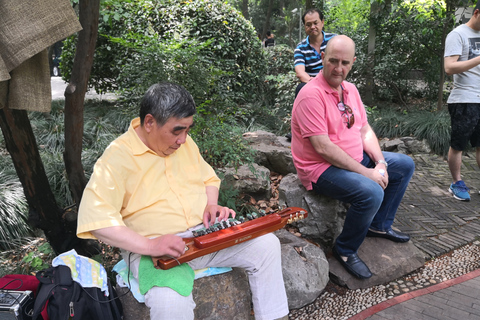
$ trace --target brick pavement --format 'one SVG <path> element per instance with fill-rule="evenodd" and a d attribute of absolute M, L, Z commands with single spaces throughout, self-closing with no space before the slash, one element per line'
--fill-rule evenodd
<path fill-rule="evenodd" d="M 480 187 L 480 170 L 477 166 L 474 153 L 468 153 L 463 157 L 462 172 L 463 179 L 471 191 L 471 201 L 467 202 L 457 200 L 447 191 L 452 180 L 445 158 L 436 155 L 422 154 L 412 156 L 416 165 L 416 169 L 397 214 L 394 226 L 411 235 L 413 243 L 424 252 L 427 260 L 439 256 L 474 240 L 479 238 L 480 232 L 480 196 L 478 192 Z"/>
<path fill-rule="evenodd" d="M 422 320 L 480 320 L 480 270 L 477 270 L 455 279 L 450 280 L 428 288 L 412 292 L 381 303 L 364 311 L 349 319 L 352 320 Z"/>
<path fill-rule="evenodd" d="M 412 242 L 425 253 L 425 257 L 429 259 L 443 254 L 478 239 L 480 234 L 480 197 L 479 193 L 480 183 L 480 171 L 476 163 L 475 154 L 468 153 L 463 157 L 462 172 L 463 179 L 471 191 L 471 202 L 458 201 L 447 191 L 451 181 L 451 177 L 447 163 L 443 157 L 432 155 L 416 155 L 412 156 L 416 164 L 416 170 L 397 214 L 395 226 L 412 236 Z M 436 285 L 401 295 L 374 306 L 351 318 L 351 320 L 461 320 L 480 320 L 480 269 L 457 278 L 440 283 Z"/>

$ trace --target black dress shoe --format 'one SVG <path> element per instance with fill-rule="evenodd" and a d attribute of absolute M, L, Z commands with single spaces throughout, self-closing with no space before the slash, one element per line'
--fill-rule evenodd
<path fill-rule="evenodd" d="M 376 232 L 369 230 L 368 231 L 366 236 L 369 237 L 378 237 L 387 239 L 392 241 L 401 243 L 410 241 L 410 237 L 408 234 L 400 232 L 394 231 L 392 228 L 384 233 Z"/>
<path fill-rule="evenodd" d="M 348 272 L 354 276 L 360 279 L 364 279 L 371 278 L 372 274 L 367 265 L 360 259 L 356 253 L 351 255 L 347 257 L 347 261 L 344 261 L 342 257 L 338 252 L 334 246 L 333 251 L 333 255 Z"/>

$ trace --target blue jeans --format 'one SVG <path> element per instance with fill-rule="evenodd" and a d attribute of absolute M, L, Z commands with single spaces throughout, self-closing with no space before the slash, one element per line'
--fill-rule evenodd
<path fill-rule="evenodd" d="M 378 184 L 369 178 L 357 173 L 331 166 L 321 175 L 316 183 L 312 183 L 313 189 L 316 192 L 344 202 L 352 204 L 347 212 L 342 233 L 337 237 L 335 246 L 340 255 L 347 256 L 356 253 L 366 236 L 368 229 L 383 231 L 390 230 L 396 213 L 415 168 L 413 160 L 408 155 L 386 152 L 382 152 L 388 164 L 389 183 L 385 190 Z M 375 168 L 375 164 L 365 152 L 361 164 L 369 168 Z"/>

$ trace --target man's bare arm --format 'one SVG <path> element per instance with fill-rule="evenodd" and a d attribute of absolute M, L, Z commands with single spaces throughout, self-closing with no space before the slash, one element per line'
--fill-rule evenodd
<path fill-rule="evenodd" d="M 308 82 L 313 78 L 305 72 L 305 66 L 303 65 L 298 65 L 296 66 L 295 67 L 295 72 L 298 79 L 302 82 Z"/>
<path fill-rule="evenodd" d="M 371 169 L 364 166 L 349 155 L 329 139 L 328 135 L 317 135 L 309 138 L 316 152 L 331 164 L 336 167 L 340 168 L 361 174 L 376 182 L 385 189 L 388 182 L 386 177 L 381 175 L 378 169 Z"/>
<path fill-rule="evenodd" d="M 476 66 L 480 65 L 480 56 L 478 56 L 472 59 L 464 61 L 460 61 L 458 60 L 460 56 L 457 55 L 455 56 L 444 57 L 444 66 L 445 72 L 449 75 L 461 73 L 469 70 Z"/>
<path fill-rule="evenodd" d="M 98 239 L 110 245 L 135 253 L 157 257 L 166 255 L 174 257 L 178 257 L 184 253 L 185 245 L 184 241 L 180 237 L 170 234 L 151 239 L 143 236 L 137 233 L 131 229 L 125 226 L 114 226 L 92 231 L 92 234 Z"/>

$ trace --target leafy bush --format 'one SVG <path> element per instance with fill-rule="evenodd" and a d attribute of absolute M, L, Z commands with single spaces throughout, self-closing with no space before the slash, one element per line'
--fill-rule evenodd
<path fill-rule="evenodd" d="M 268 49 L 265 53 L 267 57 L 266 71 L 264 85 L 264 93 L 262 99 L 250 104 L 243 114 L 241 121 L 249 130 L 255 128 L 263 128 L 268 131 L 278 134 L 283 134 L 290 131 L 290 125 L 291 113 L 294 101 L 295 89 L 299 82 L 293 70 L 293 49 L 284 45 L 277 45 Z"/>
<path fill-rule="evenodd" d="M 52 102 L 52 108 L 50 113 L 46 113 L 34 112 L 30 113 L 30 121 L 39 146 L 39 150 L 49 183 L 55 196 L 57 202 L 60 207 L 65 207 L 73 204 L 73 199 L 70 192 L 63 159 L 64 145 L 64 101 L 58 100 Z M 85 171 L 88 178 L 96 161 L 100 156 L 111 141 L 124 132 L 128 126 L 130 118 L 110 102 L 102 101 L 87 101 L 85 105 L 85 112 L 83 144 L 84 151 L 82 157 Z"/>
<path fill-rule="evenodd" d="M 14 241 L 30 235 L 31 230 L 27 223 L 28 215 L 28 208 L 21 183 L 14 172 L 6 172 L 2 170 L 0 173 L 0 249 L 9 249 L 13 247 Z"/>
<path fill-rule="evenodd" d="M 142 39 L 147 37 L 161 46 L 174 50 L 171 44 L 178 43 L 177 49 L 186 52 L 183 62 L 194 56 L 188 50 L 197 50 L 194 54 L 210 64 L 214 73 L 218 69 L 223 71 L 221 81 L 216 82 L 212 94 L 238 101 L 251 99 L 256 95 L 264 73 L 264 58 L 259 41 L 251 24 L 229 5 L 220 1 L 195 0 L 186 2 L 181 2 L 173 0 L 159 1 L 132 0 L 127 2 L 121 1 L 106 1 L 100 15 L 99 36 L 90 83 L 100 92 L 115 89 L 123 89 L 117 81 L 122 70 L 126 65 L 147 64 L 143 60 L 150 57 L 143 57 L 135 44 L 144 43 Z M 64 76 L 69 79 L 75 43 L 73 38 L 64 43 L 62 58 L 66 72 Z M 156 64 L 165 64 L 164 69 L 174 73 L 179 62 L 167 56 Z M 129 88 L 142 80 L 131 76 Z M 131 45 L 121 42 L 112 41 L 112 39 L 126 39 Z M 195 67 L 195 63 L 189 62 L 189 67 Z M 188 79 L 178 82 L 183 85 Z M 200 105 L 204 101 L 196 101 Z"/>
<path fill-rule="evenodd" d="M 242 133 L 240 129 L 231 124 L 223 122 L 218 117 L 214 116 L 209 117 L 203 116 L 195 116 L 195 126 L 191 129 L 190 134 L 197 144 L 203 157 L 212 167 L 217 168 L 229 166 L 237 168 L 244 164 L 249 164 L 253 163 L 254 157 L 253 151 L 242 137 Z"/>

